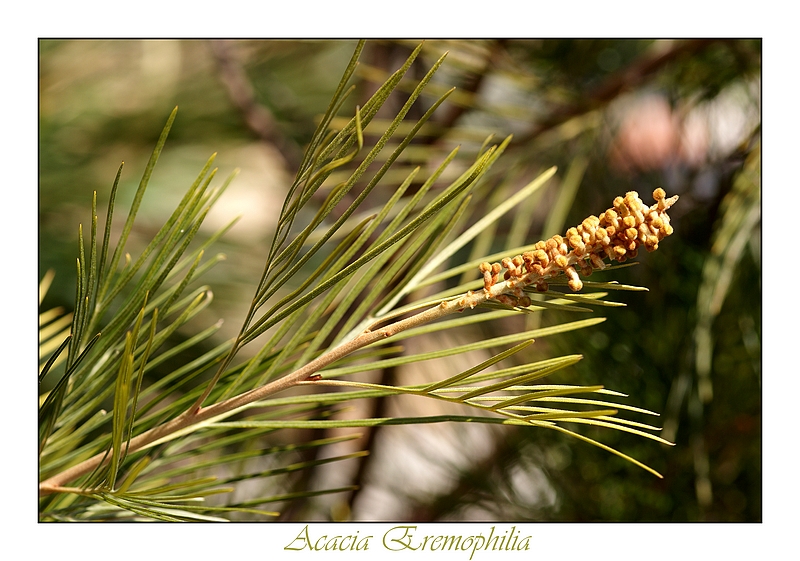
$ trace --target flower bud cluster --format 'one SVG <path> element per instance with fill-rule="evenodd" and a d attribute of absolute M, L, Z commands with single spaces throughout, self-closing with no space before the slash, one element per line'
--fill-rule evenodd
<path fill-rule="evenodd" d="M 532 250 L 511 258 L 505 258 L 499 263 L 481 263 L 479 269 L 483 276 L 485 295 L 510 305 L 530 305 L 530 300 L 522 294 L 521 287 L 532 284 L 540 291 L 546 291 L 548 287 L 546 280 L 562 273 L 567 276 L 570 289 L 578 292 L 583 286 L 580 275 L 589 276 L 594 269 L 604 269 L 606 257 L 620 262 L 636 257 L 640 246 L 644 246 L 648 251 L 656 250 L 660 241 L 673 232 L 667 211 L 678 199 L 678 195 L 667 199 L 663 189 L 659 188 L 652 193 L 656 203 L 648 208 L 634 191 L 629 192 L 623 197 L 616 197 L 613 206 L 599 216 L 590 216 L 577 226 L 568 229 L 565 236 L 556 235 L 545 241 L 538 241 Z M 491 288 L 500 281 L 501 272 L 509 292 L 516 296 L 516 301 L 506 294 L 492 294 Z"/>

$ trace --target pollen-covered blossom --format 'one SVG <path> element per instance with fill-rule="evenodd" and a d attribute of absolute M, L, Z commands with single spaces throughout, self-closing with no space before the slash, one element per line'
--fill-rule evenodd
<path fill-rule="evenodd" d="M 634 191 L 629 192 L 623 197 L 616 197 L 611 208 L 598 216 L 589 216 L 580 224 L 567 230 L 566 236 L 556 235 L 545 241 L 538 241 L 532 250 L 511 258 L 505 258 L 499 263 L 481 263 L 479 270 L 483 274 L 485 295 L 510 305 L 525 306 L 530 305 L 530 300 L 522 292 L 522 286 L 533 285 L 538 291 L 546 291 L 548 287 L 546 280 L 562 273 L 567 276 L 570 289 L 577 292 L 584 286 L 579 275 L 588 276 L 595 269 L 604 269 L 606 257 L 620 262 L 636 257 L 640 246 L 650 251 L 657 249 L 659 242 L 673 231 L 666 211 L 678 200 L 678 196 L 667 198 L 663 189 L 659 188 L 652 193 L 656 203 L 648 208 Z M 491 290 L 500 280 L 501 272 L 506 283 L 505 289 L 498 294 Z"/>

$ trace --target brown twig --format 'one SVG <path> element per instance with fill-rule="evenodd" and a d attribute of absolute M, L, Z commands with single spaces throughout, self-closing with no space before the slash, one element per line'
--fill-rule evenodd
<path fill-rule="evenodd" d="M 551 111 L 548 117 L 534 126 L 527 134 L 517 137 L 512 144 L 519 145 L 529 142 L 543 133 L 564 123 L 573 118 L 591 111 L 605 105 L 621 94 L 640 85 L 652 74 L 679 57 L 689 53 L 698 53 L 719 40 L 698 39 L 685 41 L 676 43 L 664 51 L 646 53 L 625 68 L 613 74 L 605 81 L 574 104 L 562 106 Z"/>
<path fill-rule="evenodd" d="M 274 146 L 284 158 L 286 169 L 295 169 L 299 164 L 298 149 L 280 131 L 270 111 L 257 101 L 254 88 L 241 65 L 235 56 L 230 41 L 222 40 L 214 40 L 209 43 L 219 68 L 219 77 L 235 107 L 240 111 L 248 128 L 263 141 Z"/>

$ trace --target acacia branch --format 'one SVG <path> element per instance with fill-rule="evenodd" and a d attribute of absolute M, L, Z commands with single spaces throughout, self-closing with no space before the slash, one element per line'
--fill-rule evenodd
<path fill-rule="evenodd" d="M 359 349 L 402 332 L 436 320 L 452 313 L 475 307 L 489 299 L 498 297 L 518 286 L 522 280 L 528 284 L 541 277 L 537 275 L 530 275 L 530 279 L 514 279 L 494 285 L 480 292 L 468 292 L 460 297 L 445 301 L 434 307 L 374 331 L 367 329 L 353 339 L 334 348 L 297 370 L 279 379 L 215 404 L 195 410 L 191 409 L 174 419 L 132 438 L 122 451 L 126 455 L 139 451 L 154 443 L 200 423 L 230 413 L 269 396 L 295 386 L 309 379 L 317 372 Z M 40 483 L 39 488 L 40 497 L 63 489 L 65 484 L 91 472 L 109 459 L 112 455 L 102 452 Z"/>
<path fill-rule="evenodd" d="M 522 289 L 531 285 L 542 287 L 547 279 L 563 274 L 568 276 L 570 289 L 577 291 L 582 287 L 575 266 L 587 275 L 592 269 L 605 267 L 603 259 L 610 257 L 621 261 L 635 256 L 641 244 L 651 251 L 658 247 L 658 241 L 673 232 L 666 211 L 678 200 L 677 196 L 667 199 L 663 190 L 658 189 L 653 193 L 657 203 L 647 208 L 634 191 L 614 200 L 614 209 L 609 209 L 598 218 L 591 216 L 576 228 L 568 230 L 566 240 L 558 235 L 536 245 L 540 249 L 493 264 L 484 263 L 479 267 L 484 276 L 484 289 L 477 292 L 468 291 L 459 297 L 443 301 L 434 307 L 375 330 L 367 328 L 351 340 L 346 341 L 284 377 L 207 407 L 193 407 L 174 419 L 132 438 L 124 447 L 121 457 L 140 450 L 199 424 L 236 411 L 246 406 L 311 379 L 317 372 L 359 349 L 410 329 L 432 322 L 452 313 L 475 307 L 491 299 L 510 305 L 530 305 L 530 299 L 522 295 Z M 91 472 L 115 455 L 102 452 L 40 483 L 40 495 L 47 495 L 63 488 L 65 484 Z M 502 282 L 498 280 L 503 267 L 507 269 Z M 574 250 L 569 251 L 567 241 Z M 378 317 L 375 326 L 382 320 Z"/>
<path fill-rule="evenodd" d="M 435 320 L 454 312 L 464 309 L 465 298 L 457 298 L 375 331 L 366 330 L 356 338 L 333 349 L 295 371 L 279 379 L 221 402 L 199 409 L 194 412 L 190 410 L 174 419 L 134 437 L 124 449 L 124 454 L 129 454 L 141 450 L 158 441 L 198 424 L 229 413 L 274 394 L 295 386 L 308 379 L 321 369 L 363 347 L 401 332 Z M 42 496 L 59 491 L 65 484 L 91 472 L 111 456 L 103 452 L 60 473 L 40 483 L 39 489 Z M 473 294 L 467 305 L 473 307 L 486 300 L 486 295 L 482 292 Z"/>

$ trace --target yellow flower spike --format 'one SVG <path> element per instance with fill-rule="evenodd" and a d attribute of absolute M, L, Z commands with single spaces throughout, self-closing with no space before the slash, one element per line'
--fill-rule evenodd
<path fill-rule="evenodd" d="M 623 197 L 615 197 L 613 206 L 598 216 L 590 215 L 578 225 L 567 230 L 565 237 L 557 234 L 548 239 L 536 243 L 533 250 L 491 265 L 487 262 L 481 263 L 479 269 L 484 278 L 486 296 L 505 303 L 511 301 L 510 293 L 517 294 L 516 302 L 524 302 L 518 293 L 522 287 L 532 285 L 539 291 L 548 291 L 546 279 L 565 274 L 568 278 L 568 286 L 574 291 L 581 291 L 583 284 L 579 276 L 589 276 L 594 269 L 603 269 L 606 265 L 604 259 L 609 258 L 621 262 L 638 256 L 638 248 L 643 246 L 649 251 L 657 250 L 660 240 L 674 232 L 666 212 L 678 199 L 677 195 L 667 199 L 664 190 L 658 187 L 653 193 L 655 204 L 649 207 L 644 204 L 635 191 L 630 191 Z M 495 288 L 502 270 L 507 283 Z"/>

